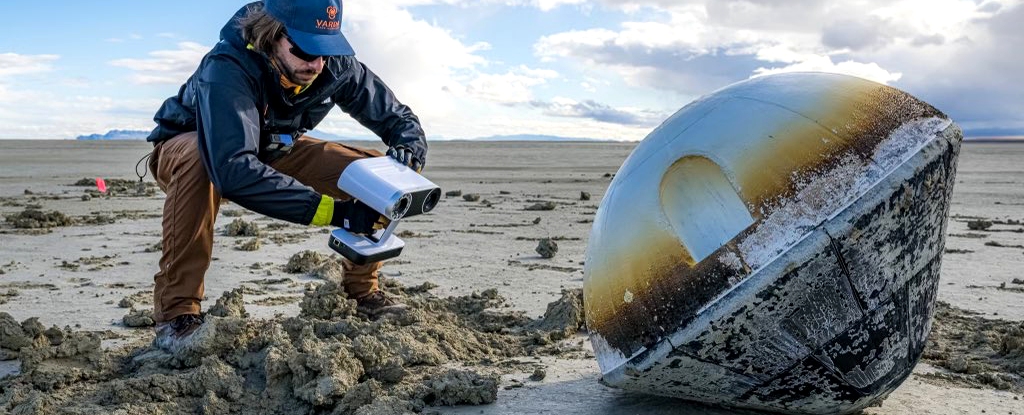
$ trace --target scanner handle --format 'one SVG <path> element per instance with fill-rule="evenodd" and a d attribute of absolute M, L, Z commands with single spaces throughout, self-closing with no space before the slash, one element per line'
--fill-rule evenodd
<path fill-rule="evenodd" d="M 400 220 L 391 220 L 387 228 L 381 230 L 365 237 L 376 244 L 380 244 L 382 240 L 383 241 L 388 239 L 391 236 L 399 221 Z"/>

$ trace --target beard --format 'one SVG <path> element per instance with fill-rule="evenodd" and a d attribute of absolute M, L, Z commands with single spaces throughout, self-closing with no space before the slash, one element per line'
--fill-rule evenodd
<path fill-rule="evenodd" d="M 291 68 L 285 68 L 286 73 L 285 74 L 290 81 L 296 84 L 307 86 L 313 83 L 319 74 L 319 72 L 314 70 L 300 70 L 296 71 Z"/>
<path fill-rule="evenodd" d="M 272 62 L 281 74 L 292 83 L 304 86 L 312 84 L 321 71 L 310 69 L 297 69 L 292 67 L 288 64 L 289 60 L 282 56 L 277 56 Z"/>

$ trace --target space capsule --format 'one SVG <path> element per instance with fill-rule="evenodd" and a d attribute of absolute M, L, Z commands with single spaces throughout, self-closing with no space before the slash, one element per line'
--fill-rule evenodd
<path fill-rule="evenodd" d="M 906 379 L 922 353 L 932 322 L 950 200 L 962 133 L 946 114 L 898 89 L 851 76 L 821 73 L 790 73 L 753 78 L 706 95 L 680 109 L 639 143 L 615 175 L 601 203 L 588 242 L 585 265 L 584 299 L 586 320 L 604 383 L 625 389 L 732 407 L 808 414 L 851 413 L 880 400 Z"/>

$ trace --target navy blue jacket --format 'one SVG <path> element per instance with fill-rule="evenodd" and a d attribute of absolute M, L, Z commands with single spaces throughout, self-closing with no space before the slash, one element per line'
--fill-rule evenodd
<path fill-rule="evenodd" d="M 265 55 L 248 49 L 237 22 L 252 7 L 262 7 L 261 2 L 254 2 L 240 9 L 221 31 L 221 39 L 202 60 L 197 70 L 180 89 L 177 95 L 166 100 L 153 118 L 158 124 L 147 140 L 155 143 L 195 130 L 198 134 L 198 147 L 211 182 L 222 196 L 250 210 L 275 218 L 302 224 L 311 223 L 322 194 L 265 164 L 268 156 L 260 151 L 269 143 L 269 133 L 300 135 L 320 123 L 335 105 L 380 137 L 388 146 L 419 141 L 426 145 L 425 136 L 418 119 L 408 107 L 400 103 L 382 80 L 352 56 L 326 58 L 324 69 L 311 86 L 292 98 L 279 84 L 279 72 L 274 69 Z"/>

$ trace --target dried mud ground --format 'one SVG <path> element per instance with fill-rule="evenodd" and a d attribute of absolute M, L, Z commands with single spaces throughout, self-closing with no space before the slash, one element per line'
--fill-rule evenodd
<path fill-rule="evenodd" d="M 139 142 L 0 141 L 0 413 L 335 413 L 384 414 L 412 412 L 470 414 L 730 414 L 726 410 L 608 388 L 597 383 L 600 373 L 579 323 L 584 251 L 592 220 L 609 181 L 634 145 L 609 143 L 533 143 L 433 142 L 426 176 L 451 192 L 433 213 L 408 219 L 398 228 L 407 246 L 402 256 L 385 264 L 386 288 L 412 306 L 410 312 L 375 321 L 359 316 L 335 285 L 341 271 L 327 244 L 327 231 L 273 221 L 227 202 L 220 211 L 213 261 L 206 280 L 208 322 L 193 347 L 172 355 L 150 349 L 152 277 L 160 254 L 160 215 L 163 197 L 150 178 L 138 184 L 132 166 L 150 147 Z M 934 329 L 924 356 L 910 378 L 869 414 L 1024 414 L 1024 161 L 1024 145 L 968 143 L 963 148 L 951 211 Z M 94 177 L 107 178 L 108 194 L 95 191 Z M 353 144 L 380 149 L 379 143 L 361 142 Z"/>

